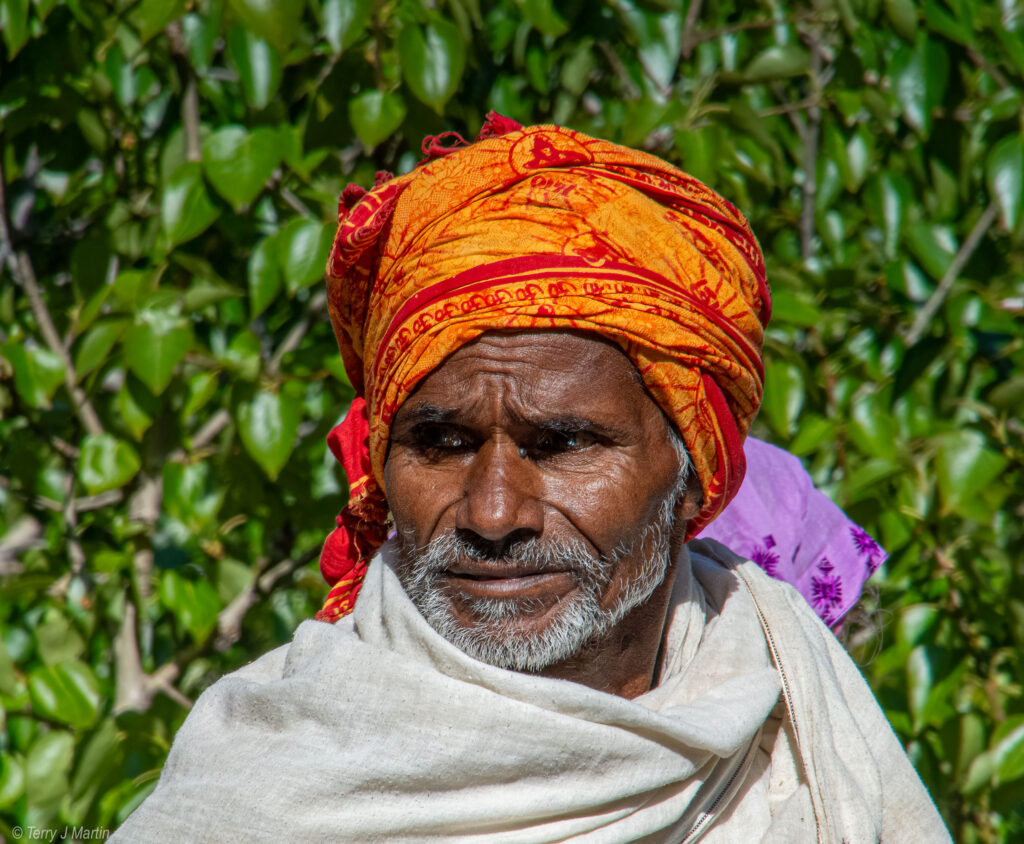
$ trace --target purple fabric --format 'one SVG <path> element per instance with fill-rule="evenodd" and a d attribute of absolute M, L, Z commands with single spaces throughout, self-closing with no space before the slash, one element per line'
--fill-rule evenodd
<path fill-rule="evenodd" d="M 757 562 L 769 575 L 794 585 L 827 625 L 835 626 L 858 599 L 867 580 L 887 557 L 886 552 L 861 528 L 847 518 L 840 508 L 816 488 L 799 460 L 789 453 L 749 436 L 744 447 L 747 464 L 745 479 L 735 499 L 702 533 L 700 537 L 717 540 L 735 552 Z"/>

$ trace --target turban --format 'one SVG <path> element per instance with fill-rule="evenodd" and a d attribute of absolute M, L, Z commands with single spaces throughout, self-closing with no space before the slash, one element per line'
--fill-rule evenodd
<path fill-rule="evenodd" d="M 633 361 L 648 391 L 678 429 L 688 449 L 704 495 L 703 507 L 688 526 L 687 540 L 717 516 L 738 489 L 744 474 L 743 440 L 759 406 L 763 388 L 762 339 L 771 308 L 762 253 L 743 215 L 723 198 L 687 174 L 653 156 L 557 126 L 522 127 L 493 113 L 475 143 L 468 145 L 453 132 L 423 142 L 427 160 L 398 179 L 381 172 L 372 191 L 349 185 L 339 203 L 339 225 L 327 266 L 327 296 L 331 319 L 346 369 L 357 396 L 344 422 L 329 436 L 329 444 L 349 475 L 350 498 L 321 556 L 321 570 L 332 588 L 318 618 L 333 621 L 351 610 L 369 558 L 386 537 L 387 504 L 381 486 L 390 426 L 399 408 L 421 380 L 460 347 L 491 330 L 584 330 L 613 342 Z"/>

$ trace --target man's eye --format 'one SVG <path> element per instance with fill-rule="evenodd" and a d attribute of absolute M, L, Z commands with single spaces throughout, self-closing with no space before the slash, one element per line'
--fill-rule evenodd
<path fill-rule="evenodd" d="M 450 452 L 463 451 L 472 447 L 472 442 L 465 432 L 456 427 L 429 424 L 417 426 L 413 433 L 413 440 L 416 447 L 422 451 L 433 452 Z"/>
<path fill-rule="evenodd" d="M 566 432 L 548 431 L 537 436 L 530 450 L 541 456 L 551 456 L 564 453 L 578 451 L 593 445 L 596 441 L 595 436 L 585 431 L 572 431 Z"/>

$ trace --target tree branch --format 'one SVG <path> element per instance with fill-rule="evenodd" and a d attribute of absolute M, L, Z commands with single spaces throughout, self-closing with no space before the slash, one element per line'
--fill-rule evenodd
<path fill-rule="evenodd" d="M 126 597 L 122 622 L 115 640 L 116 673 L 114 715 L 127 711 L 145 711 L 149 709 L 156 693 L 163 692 L 185 708 L 191 708 L 193 702 L 173 685 L 180 673 L 179 666 L 172 662 L 163 665 L 150 675 L 143 670 L 136 637 L 136 621 L 137 613 L 134 603 Z"/>
<path fill-rule="evenodd" d="M 629 75 L 628 71 L 611 45 L 607 41 L 601 40 L 596 43 L 605 57 L 619 81 L 622 88 L 622 98 L 628 101 L 640 99 L 641 91 Z"/>
<path fill-rule="evenodd" d="M 692 34 L 691 49 L 701 43 L 715 39 L 725 35 L 733 34 L 745 31 L 771 28 L 782 25 L 791 25 L 813 19 L 816 13 L 811 11 L 784 18 L 741 22 L 712 29 L 698 30 Z M 699 0 L 693 5 L 700 6 Z M 684 40 L 683 45 L 685 49 L 686 42 Z M 689 10 L 686 18 L 689 19 Z M 689 56 L 683 53 L 684 58 Z"/>
<path fill-rule="evenodd" d="M 314 216 L 310 210 L 289 188 L 282 186 L 279 192 L 282 199 L 294 210 L 299 214 L 306 217 L 312 217 Z"/>
<path fill-rule="evenodd" d="M 996 220 L 998 210 L 995 202 L 991 202 L 979 218 L 951 262 L 932 295 L 918 313 L 905 336 L 905 340 L 908 346 L 916 344 L 922 337 L 929 323 L 947 296 L 984 236 Z"/>
<path fill-rule="evenodd" d="M 15 246 L 14 232 L 11 228 L 6 199 L 6 177 L 0 160 L 0 240 L 10 244 L 6 256 L 6 262 L 12 275 L 26 293 L 32 313 L 44 341 L 51 351 L 61 359 L 65 370 L 65 384 L 77 414 L 88 434 L 102 434 L 104 429 L 96 412 L 85 393 L 78 384 L 70 354 L 62 342 L 44 300 L 28 253 Z"/>
<path fill-rule="evenodd" d="M 214 648 L 220 652 L 224 652 L 241 637 L 241 624 L 247 612 L 257 603 L 260 598 L 266 596 L 280 580 L 290 575 L 307 564 L 319 555 L 320 549 L 314 548 L 294 559 L 289 558 L 278 563 L 266 571 L 259 570 L 253 582 L 219 613 L 217 622 L 218 634 L 214 642 Z"/>
<path fill-rule="evenodd" d="M 275 351 L 267 366 L 266 373 L 271 376 L 276 376 L 280 368 L 281 363 L 285 355 L 297 349 L 302 339 L 308 330 L 316 313 L 322 310 L 326 302 L 326 294 L 322 290 L 310 297 L 303 316 L 301 320 L 295 324 Z"/>
<path fill-rule="evenodd" d="M 200 108 L 196 75 L 191 66 L 180 23 L 176 21 L 167 26 L 166 30 L 174 62 L 182 88 L 181 114 L 186 144 L 186 160 L 191 161 L 201 161 L 202 155 L 200 129 Z"/>
<path fill-rule="evenodd" d="M 699 42 L 695 36 L 695 28 L 700 15 L 703 0 L 691 0 L 685 19 L 683 32 L 681 40 L 681 54 L 684 59 L 689 59 L 692 52 L 695 47 Z"/>

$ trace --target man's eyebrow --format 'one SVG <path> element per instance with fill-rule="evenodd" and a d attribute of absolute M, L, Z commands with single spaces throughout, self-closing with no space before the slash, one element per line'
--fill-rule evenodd
<path fill-rule="evenodd" d="M 402 414 L 401 423 L 404 425 L 413 426 L 421 424 L 440 423 L 447 423 L 452 421 L 458 416 L 459 412 L 456 408 L 446 408 L 429 403 L 421 403 L 407 412 Z"/>
<path fill-rule="evenodd" d="M 627 432 L 619 427 L 574 414 L 528 415 L 505 408 L 515 422 L 549 432 L 563 434 L 572 434 L 582 432 L 589 432 L 616 440 L 624 438 Z"/>

